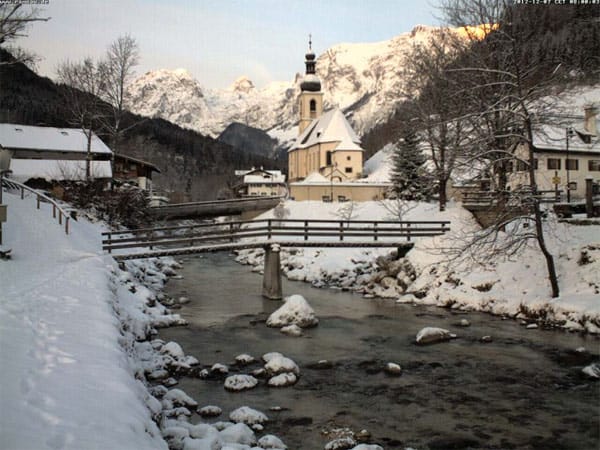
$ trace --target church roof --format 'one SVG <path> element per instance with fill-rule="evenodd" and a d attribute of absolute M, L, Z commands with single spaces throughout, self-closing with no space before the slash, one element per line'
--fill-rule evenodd
<path fill-rule="evenodd" d="M 292 150 L 306 148 L 319 144 L 334 142 L 340 142 L 333 150 L 355 150 L 362 151 L 359 138 L 352 128 L 339 108 L 335 108 L 323 114 L 320 118 L 314 119 L 298 138 Z"/>

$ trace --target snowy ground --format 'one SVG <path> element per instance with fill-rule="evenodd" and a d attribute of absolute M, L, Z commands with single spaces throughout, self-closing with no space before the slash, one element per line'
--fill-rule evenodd
<path fill-rule="evenodd" d="M 552 324 L 575 330 L 585 330 L 592 333 L 600 333 L 600 225 L 580 226 L 558 223 L 550 217 L 546 223 L 546 236 L 548 245 L 556 260 L 561 296 L 552 300 L 544 259 L 533 242 L 514 258 L 500 257 L 490 258 L 483 264 L 466 261 L 459 263 L 450 261 L 440 250 L 457 244 L 465 234 L 478 228 L 471 215 L 458 204 L 451 203 L 447 211 L 439 212 L 436 204 L 414 204 L 403 216 L 403 220 L 450 220 L 452 232 L 442 237 L 418 239 L 415 246 L 402 263 L 391 263 L 380 257 L 390 254 L 390 249 L 306 249 L 283 251 L 282 258 L 284 273 L 291 279 L 311 282 L 314 286 L 352 289 L 364 293 L 366 297 L 376 296 L 396 298 L 400 302 L 411 302 L 471 310 L 478 310 L 525 319 L 535 319 L 547 325 Z M 312 202 L 286 202 L 287 218 L 321 218 L 340 219 L 340 208 L 347 208 L 347 204 Z M 356 203 L 352 218 L 356 220 L 393 219 L 396 201 Z M 258 271 L 262 268 L 262 249 L 241 252 L 237 261 L 254 265 Z M 260 217 L 272 217 L 271 211 Z"/>
<path fill-rule="evenodd" d="M 12 247 L 12 260 L 0 260 L 0 358 L 2 369 L 0 427 L 0 447 L 7 450 L 74 449 L 111 449 L 126 448 L 165 449 L 166 445 L 144 402 L 145 386 L 133 377 L 132 361 L 123 351 L 121 325 L 115 314 L 116 305 L 115 294 L 111 290 L 111 274 L 116 266 L 100 252 L 100 228 L 83 220 L 72 224 L 72 232 L 68 237 L 52 217 L 50 207 L 44 203 L 38 212 L 33 200 L 4 193 L 4 202 L 8 204 L 8 222 L 4 224 L 4 247 Z"/>

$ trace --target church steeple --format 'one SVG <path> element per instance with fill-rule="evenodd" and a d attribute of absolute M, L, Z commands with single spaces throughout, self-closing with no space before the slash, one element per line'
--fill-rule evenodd
<path fill-rule="evenodd" d="M 306 67 L 305 76 L 301 85 L 301 91 L 319 92 L 321 90 L 321 86 L 320 81 L 316 74 L 316 56 L 312 49 L 312 37 L 309 33 L 309 48 L 305 56 L 305 65 Z"/>
<path fill-rule="evenodd" d="M 305 57 L 306 72 L 300 85 L 301 93 L 299 99 L 299 109 L 300 115 L 299 130 L 300 135 L 313 119 L 320 117 L 322 113 L 323 94 L 321 91 L 321 84 L 320 80 L 316 74 L 316 56 L 312 48 L 312 36 L 309 34 L 309 47 Z"/>

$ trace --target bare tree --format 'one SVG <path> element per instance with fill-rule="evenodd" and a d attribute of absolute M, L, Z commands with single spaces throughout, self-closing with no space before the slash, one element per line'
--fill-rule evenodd
<path fill-rule="evenodd" d="M 18 38 L 27 36 L 26 31 L 29 26 L 36 22 L 48 21 L 49 17 L 40 17 L 40 13 L 38 9 L 25 7 L 23 3 L 10 3 L 0 3 L 0 46 L 4 47 L 10 52 L 13 57 L 12 61 L 6 61 L 0 62 L 0 64 L 10 64 L 20 62 L 27 64 L 34 63 L 36 59 L 35 55 L 20 48 L 12 46 L 13 41 L 17 40 Z"/>
<path fill-rule="evenodd" d="M 71 113 L 71 123 L 81 129 L 87 138 L 86 171 L 86 180 L 91 178 L 91 163 L 92 157 L 91 146 L 94 129 L 99 128 L 104 119 L 106 112 L 104 103 L 100 97 L 105 90 L 107 68 L 104 62 L 94 62 L 91 58 L 87 58 L 79 63 L 67 61 L 60 64 L 57 69 L 58 80 L 64 85 L 62 91 Z"/>
<path fill-rule="evenodd" d="M 106 62 L 103 67 L 106 71 L 104 78 L 104 88 L 102 94 L 103 99 L 110 105 L 111 109 L 110 120 L 106 121 L 105 126 L 111 137 L 111 144 L 114 150 L 118 149 L 120 137 L 123 131 L 122 123 L 127 97 L 127 91 L 126 87 L 134 74 L 134 69 L 139 62 L 139 47 L 137 41 L 131 36 L 127 34 L 117 38 L 114 42 L 109 45 L 106 55 Z"/>
<path fill-rule="evenodd" d="M 533 140 L 533 126 L 543 115 L 544 108 L 540 98 L 545 84 L 540 82 L 539 67 L 526 61 L 525 50 L 531 35 L 531 28 L 526 23 L 533 18 L 522 15 L 523 10 L 517 10 L 515 6 L 501 0 L 446 0 L 442 7 L 446 19 L 452 26 L 473 27 L 487 23 L 485 31 L 487 35 L 484 40 L 472 39 L 465 57 L 448 70 L 451 78 L 459 73 L 463 88 L 457 91 L 469 109 L 468 113 L 473 134 L 480 145 L 474 158 L 491 161 L 496 169 L 499 162 L 512 161 L 520 163 L 527 172 L 529 185 L 522 189 L 519 203 L 526 214 L 499 214 L 495 225 L 473 237 L 467 245 L 486 243 L 491 247 L 497 246 L 499 231 L 506 229 L 510 230 L 510 239 L 503 239 L 502 252 L 512 253 L 534 238 L 545 259 L 553 298 L 559 296 L 559 289 L 554 260 L 545 243 L 539 194 L 537 189 Z M 515 207 L 508 201 L 505 205 L 507 213 Z M 532 227 L 518 226 L 519 222 L 532 223 Z M 506 182 L 501 173 L 500 187 Z M 518 151 L 525 151 L 521 157 Z"/>
<path fill-rule="evenodd" d="M 456 84 L 446 71 L 463 49 L 457 37 L 448 30 L 441 30 L 430 38 L 426 45 L 417 44 L 407 54 L 405 59 L 407 63 L 404 70 L 407 78 L 406 89 L 406 97 L 412 97 L 417 93 L 418 97 L 413 103 L 413 126 L 420 131 L 423 146 L 429 154 L 433 167 L 433 176 L 437 184 L 440 211 L 445 210 L 447 201 L 447 187 L 457 163 L 457 159 L 464 151 L 470 137 L 464 118 L 464 103 L 456 94 Z"/>

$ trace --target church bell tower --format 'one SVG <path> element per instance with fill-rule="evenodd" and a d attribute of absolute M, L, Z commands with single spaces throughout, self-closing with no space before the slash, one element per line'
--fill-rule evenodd
<path fill-rule="evenodd" d="M 312 49 L 312 42 L 310 34 L 309 37 L 309 48 L 305 56 L 305 62 L 306 70 L 305 75 L 301 84 L 301 93 L 299 97 L 299 111 L 300 115 L 299 128 L 300 135 L 312 121 L 322 115 L 323 107 L 323 94 L 321 91 L 321 84 L 316 72 L 316 56 Z"/>

